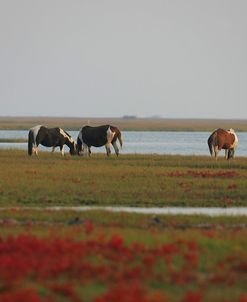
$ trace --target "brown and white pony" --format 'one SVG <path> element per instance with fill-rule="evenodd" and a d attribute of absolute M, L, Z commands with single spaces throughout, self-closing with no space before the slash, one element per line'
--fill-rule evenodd
<path fill-rule="evenodd" d="M 119 149 L 117 145 L 117 140 L 119 141 L 121 148 L 123 144 L 123 142 L 120 130 L 116 127 L 111 125 L 103 125 L 101 126 L 92 127 L 90 126 L 83 126 L 78 135 L 77 142 L 77 151 L 78 155 L 82 155 L 82 151 L 86 156 L 88 153 L 89 157 L 91 153 L 91 146 L 98 147 L 105 146 L 107 154 L 107 156 L 110 156 L 111 152 L 110 147 L 110 145 L 112 145 L 114 149 L 117 156 L 119 155 Z"/>
<path fill-rule="evenodd" d="M 212 133 L 208 139 L 208 143 L 209 149 L 211 156 L 213 156 L 213 152 L 216 159 L 217 159 L 219 151 L 222 149 L 226 150 L 225 151 L 225 159 L 230 159 L 234 157 L 235 148 L 236 148 L 238 144 L 238 140 L 237 136 L 235 132 L 232 128 L 228 130 L 226 130 L 219 128 Z"/>
<path fill-rule="evenodd" d="M 67 145 L 69 147 L 71 156 L 76 154 L 76 143 L 68 133 L 61 128 L 48 128 L 44 126 L 40 125 L 38 125 L 30 129 L 28 136 L 28 154 L 31 156 L 34 152 L 37 156 L 38 154 L 38 148 L 39 144 L 40 144 L 47 147 L 52 147 L 52 151 L 53 153 L 55 149 L 58 145 L 60 148 L 61 154 L 64 155 L 64 145 Z"/>

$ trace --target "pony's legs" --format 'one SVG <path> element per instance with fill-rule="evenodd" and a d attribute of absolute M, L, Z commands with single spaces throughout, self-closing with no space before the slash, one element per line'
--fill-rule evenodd
<path fill-rule="evenodd" d="M 36 146 L 34 147 L 33 148 L 33 152 L 37 157 L 38 155 L 38 147 Z"/>
<path fill-rule="evenodd" d="M 117 145 L 116 141 L 112 143 L 113 146 L 116 154 L 118 157 L 119 153 L 119 149 Z"/>
<path fill-rule="evenodd" d="M 234 154 L 235 150 L 233 147 L 233 149 L 229 149 L 228 151 L 228 155 L 227 159 L 229 160 L 234 158 Z"/>
<path fill-rule="evenodd" d="M 55 145 L 54 147 L 53 145 L 52 150 L 51 152 L 54 153 L 55 149 Z"/>
<path fill-rule="evenodd" d="M 216 161 L 218 158 L 218 154 L 220 150 L 219 150 L 218 146 L 215 146 L 214 149 L 215 157 Z"/>
<path fill-rule="evenodd" d="M 111 153 L 110 145 L 108 142 L 105 146 L 107 154 L 108 158 L 109 157 Z"/>
<path fill-rule="evenodd" d="M 225 151 L 225 159 L 228 159 L 229 157 L 229 152 L 230 152 L 227 148 Z"/>
<path fill-rule="evenodd" d="M 64 145 L 63 145 L 61 146 L 60 147 L 61 155 L 64 156 Z"/>
<path fill-rule="evenodd" d="M 83 148 L 82 146 L 83 155 L 86 156 L 87 156 L 87 155 L 89 152 L 90 147 L 89 149 L 88 146 L 84 143 L 82 143 Z"/>

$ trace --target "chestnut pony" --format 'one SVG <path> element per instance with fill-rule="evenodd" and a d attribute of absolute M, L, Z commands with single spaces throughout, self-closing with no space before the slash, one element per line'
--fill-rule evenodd
<path fill-rule="evenodd" d="M 218 154 L 221 149 L 225 149 L 225 159 L 230 159 L 234 157 L 235 150 L 238 144 L 238 140 L 237 136 L 235 132 L 232 128 L 228 130 L 225 130 L 220 128 L 216 130 L 209 136 L 208 141 L 209 150 L 212 157 L 214 155 L 216 160 L 217 160 Z"/>

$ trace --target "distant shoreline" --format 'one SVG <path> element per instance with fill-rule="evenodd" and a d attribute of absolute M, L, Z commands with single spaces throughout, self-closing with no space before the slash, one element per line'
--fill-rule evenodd
<path fill-rule="evenodd" d="M 27 130 L 36 125 L 41 124 L 50 127 L 61 127 L 67 130 L 79 130 L 82 126 L 87 125 L 95 126 L 105 124 L 112 124 L 118 126 L 123 131 L 212 131 L 217 128 L 222 128 L 227 129 L 232 128 L 240 132 L 247 131 L 247 119 L 200 119 L 193 118 L 189 119 L 185 118 L 146 118 L 130 117 L 114 118 L 80 117 L 26 117 L 7 117 L 0 117 L 0 130 Z"/>

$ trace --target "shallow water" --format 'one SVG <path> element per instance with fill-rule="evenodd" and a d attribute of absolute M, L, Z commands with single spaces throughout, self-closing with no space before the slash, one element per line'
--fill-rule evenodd
<path fill-rule="evenodd" d="M 130 213 L 149 214 L 158 214 L 181 215 L 196 215 L 217 216 L 247 216 L 247 207 L 243 207 L 239 208 L 235 207 L 233 208 L 207 207 L 209 208 L 200 207 L 190 208 L 176 207 L 154 208 L 150 208 L 128 207 L 91 207 L 71 207 L 66 209 L 71 209 L 77 211 L 95 210 L 99 210 L 115 212 L 126 212 Z M 53 207 L 53 210 L 61 210 L 65 208 L 58 207 Z"/>
<path fill-rule="evenodd" d="M 189 132 L 153 131 L 123 131 L 124 145 L 120 153 L 127 154 L 133 153 L 148 154 L 168 154 L 191 155 L 209 155 L 207 140 L 210 134 L 209 132 Z M 16 138 L 23 139 L 27 139 L 28 131 L 6 130 L 0 130 L 0 138 L 4 139 L 5 138 L 12 139 Z M 236 150 L 236 156 L 247 156 L 247 132 L 237 133 L 239 140 L 239 145 Z M 27 149 L 27 143 L 0 143 L 0 149 L 12 148 Z M 105 147 L 97 148 L 92 148 L 92 153 L 105 152 Z M 69 131 L 70 135 L 76 140 L 79 131 Z M 39 149 L 48 151 L 50 149 L 40 146 Z M 222 150 L 220 155 L 224 156 L 224 152 Z M 69 151 L 66 146 L 66 151 Z"/>
<path fill-rule="evenodd" d="M 217 207 L 190 207 L 186 208 L 182 207 L 166 207 L 160 208 L 152 207 L 154 208 L 131 207 L 114 207 L 108 206 L 104 207 L 96 206 L 77 206 L 73 207 L 61 206 L 55 206 L 53 207 L 27 207 L 15 208 L 21 210 L 35 210 L 46 211 L 44 210 L 57 211 L 68 210 L 78 212 L 89 211 L 101 211 L 118 212 L 122 212 L 143 214 L 147 214 L 160 215 L 164 214 L 171 215 L 192 215 L 217 216 L 247 216 L 247 207 L 231 207 L 227 208 Z M 11 208 L 5 208 L 1 207 L 0 210 L 1 211 L 9 210 Z"/>

